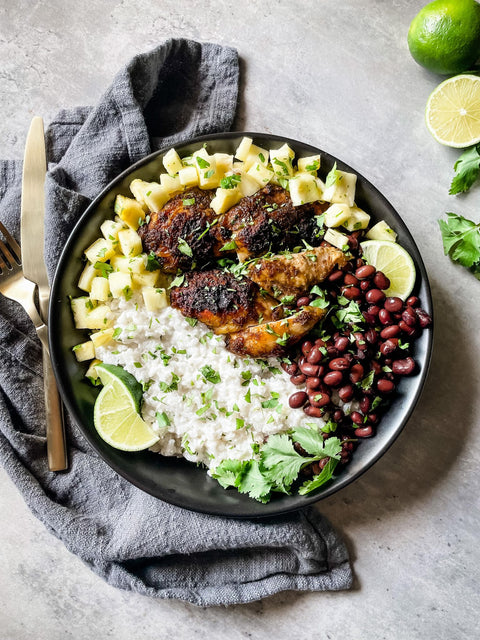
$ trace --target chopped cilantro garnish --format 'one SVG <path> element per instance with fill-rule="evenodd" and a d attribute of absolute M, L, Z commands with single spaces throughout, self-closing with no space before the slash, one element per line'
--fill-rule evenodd
<path fill-rule="evenodd" d="M 188 199 L 183 199 L 182 202 L 183 206 L 190 206 L 194 204 L 195 204 L 195 198 L 186 198 Z"/>
<path fill-rule="evenodd" d="M 189 257 L 193 257 L 193 253 L 191 248 L 185 240 L 181 238 L 179 238 L 178 243 L 178 250 L 183 254 Z"/>
<path fill-rule="evenodd" d="M 100 271 L 101 276 L 105 278 L 108 278 L 108 273 L 113 272 L 113 268 L 109 263 L 105 262 L 101 262 L 97 261 L 94 265 L 94 268 L 99 271 Z"/>
<path fill-rule="evenodd" d="M 207 364 L 200 369 L 200 371 L 205 380 L 215 384 L 219 383 L 221 380 L 220 374 L 216 371 L 209 365 Z"/>
<path fill-rule="evenodd" d="M 223 177 L 220 182 L 220 187 L 224 189 L 231 189 L 235 188 L 237 184 L 241 183 L 241 176 L 238 174 L 231 174 L 233 175 Z"/>
<path fill-rule="evenodd" d="M 165 412 L 156 412 L 156 419 L 159 426 L 159 427 L 163 428 L 167 427 L 171 425 L 171 422 L 169 418 Z"/>
<path fill-rule="evenodd" d="M 154 271 L 160 268 L 160 263 L 156 255 L 152 250 L 147 256 L 146 269 L 148 271 Z"/>
<path fill-rule="evenodd" d="M 198 165 L 201 169 L 205 169 L 209 167 L 210 165 L 210 163 L 206 160 L 203 158 L 199 156 L 197 156 L 196 159 L 196 161 Z"/>

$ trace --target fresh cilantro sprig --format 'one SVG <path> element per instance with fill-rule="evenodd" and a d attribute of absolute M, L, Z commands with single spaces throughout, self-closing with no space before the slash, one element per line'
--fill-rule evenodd
<path fill-rule="evenodd" d="M 224 488 L 232 486 L 242 493 L 247 493 L 253 498 L 264 503 L 268 502 L 272 492 L 290 493 L 292 486 L 297 480 L 302 469 L 313 462 L 329 457 L 328 462 L 319 474 L 299 487 L 298 491 L 302 496 L 318 488 L 330 480 L 339 461 L 342 445 L 339 438 L 331 437 L 324 440 L 321 432 L 314 428 L 298 427 L 290 434 L 275 434 L 270 436 L 268 440 L 260 449 L 260 460 L 237 461 L 229 459 L 222 461 L 211 474 Z M 296 441 L 308 455 L 300 455 L 293 446 Z"/>
<path fill-rule="evenodd" d="M 468 191 L 477 179 L 480 172 L 480 144 L 479 144 L 465 150 L 454 165 L 454 170 L 456 173 L 452 181 L 449 192 L 450 195 L 454 195 Z"/>
<path fill-rule="evenodd" d="M 476 223 L 452 212 L 446 214 L 448 218 L 447 220 L 439 220 L 439 224 L 442 236 L 443 244 L 445 255 L 449 255 L 452 260 L 471 270 L 476 277 L 480 280 L 480 223 Z"/>

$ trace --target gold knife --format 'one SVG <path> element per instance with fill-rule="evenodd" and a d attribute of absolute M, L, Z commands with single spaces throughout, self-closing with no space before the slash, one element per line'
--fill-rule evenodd
<path fill-rule="evenodd" d="M 45 196 L 44 187 L 47 168 L 43 120 L 39 117 L 34 117 L 28 133 L 24 157 L 21 208 L 21 240 L 22 262 L 24 276 L 38 286 L 39 312 L 46 325 L 48 318 L 48 307 L 50 291 L 44 257 L 44 230 Z M 62 408 L 48 352 L 45 346 L 42 346 L 45 402 L 48 465 L 51 471 L 59 471 L 68 468 Z"/>

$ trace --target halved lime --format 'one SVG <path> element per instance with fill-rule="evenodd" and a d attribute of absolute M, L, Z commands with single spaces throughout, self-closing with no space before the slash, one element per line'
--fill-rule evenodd
<path fill-rule="evenodd" d="M 398 244 L 393 242 L 387 241 L 370 240 L 361 243 L 361 247 L 363 251 L 363 256 L 367 263 L 373 265 L 378 271 L 382 271 L 390 280 L 390 287 L 384 292 L 387 297 L 394 296 L 399 297 L 404 300 L 409 296 L 414 286 L 416 278 L 416 270 L 412 259 L 406 250 Z"/>
<path fill-rule="evenodd" d="M 425 116 L 428 129 L 438 142 L 444 145 L 457 148 L 469 147 L 480 142 L 480 77 L 466 74 L 450 78 L 441 83 L 431 94 L 427 102 Z"/>
<path fill-rule="evenodd" d="M 97 398 L 94 407 L 94 424 L 97 431 L 103 440 L 113 447 L 125 451 L 140 451 L 148 448 L 157 442 L 159 437 L 154 431 L 142 418 L 140 414 L 140 407 L 142 396 L 142 387 L 135 378 L 121 367 L 101 363 L 95 366 L 101 380 L 104 385 Z"/>

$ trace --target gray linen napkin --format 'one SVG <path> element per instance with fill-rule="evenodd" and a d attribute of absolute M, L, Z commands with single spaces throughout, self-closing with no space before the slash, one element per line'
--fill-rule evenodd
<path fill-rule="evenodd" d="M 129 484 L 99 458 L 67 416 L 70 469 L 64 473 L 49 473 L 46 462 L 41 350 L 32 325 L 18 305 L 0 297 L 0 460 L 32 511 L 65 546 L 112 585 L 161 598 L 177 598 L 204 606 L 250 602 L 284 590 L 337 590 L 351 587 L 352 576 L 345 544 L 322 515 L 313 509 L 266 521 L 231 520 L 194 513 L 166 504 Z M 148 53 L 136 56 L 117 76 L 96 107 L 61 111 L 47 131 L 50 172 L 47 178 L 46 250 L 50 278 L 54 272 L 57 259 L 71 228 L 92 198 L 121 171 L 155 149 L 174 144 L 192 136 L 230 129 L 235 112 L 238 86 L 238 61 L 235 49 L 183 40 L 170 40 Z M 18 238 L 21 168 L 20 162 L 0 161 L 0 218 Z"/>

